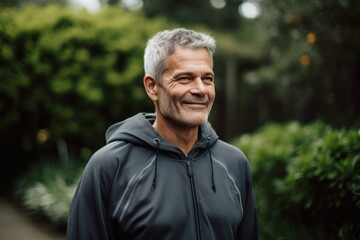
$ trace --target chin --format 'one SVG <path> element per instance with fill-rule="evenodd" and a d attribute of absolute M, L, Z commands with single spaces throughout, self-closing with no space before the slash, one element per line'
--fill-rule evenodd
<path fill-rule="evenodd" d="M 187 126 L 192 127 L 196 127 L 200 126 L 205 123 L 207 122 L 207 118 L 206 117 L 203 117 L 199 118 L 194 118 L 185 120 L 184 122 Z"/>
<path fill-rule="evenodd" d="M 180 126 L 188 128 L 192 128 L 197 127 L 202 125 L 208 121 L 208 114 L 202 114 L 186 113 L 182 113 L 184 114 L 175 115 L 177 114 L 169 115 L 164 115 L 166 119 Z"/>

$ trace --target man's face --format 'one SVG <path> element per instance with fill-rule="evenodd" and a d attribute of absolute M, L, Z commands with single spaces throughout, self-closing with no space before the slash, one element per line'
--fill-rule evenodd
<path fill-rule="evenodd" d="M 183 127 L 193 127 L 201 125 L 207 121 L 215 97 L 214 74 L 212 68 L 212 60 L 208 51 L 204 48 L 186 48 L 178 47 L 175 52 L 166 58 L 166 68 L 162 76 L 161 84 L 158 88 L 158 93 L 157 106 L 158 116 L 168 123 L 179 125 Z"/>

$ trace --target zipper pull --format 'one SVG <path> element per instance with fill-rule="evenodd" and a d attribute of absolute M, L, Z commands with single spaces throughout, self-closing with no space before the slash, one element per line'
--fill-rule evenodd
<path fill-rule="evenodd" d="M 188 172 L 188 176 L 190 177 L 194 176 L 193 175 L 192 167 L 190 161 L 186 161 L 187 168 Z"/>

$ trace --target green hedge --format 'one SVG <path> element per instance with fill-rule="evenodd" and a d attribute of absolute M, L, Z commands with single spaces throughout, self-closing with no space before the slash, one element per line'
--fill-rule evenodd
<path fill-rule="evenodd" d="M 155 32 L 168 26 L 164 20 L 160 19 L 150 20 L 143 17 L 141 13 L 128 12 L 119 8 L 106 8 L 95 14 L 90 14 L 85 11 L 75 11 L 67 8 L 52 6 L 47 8 L 29 7 L 21 10 L 5 9 L 0 12 L 0 80 L 0 115 L 0 132 L 8 136 L 10 140 L 20 142 L 21 148 L 31 150 L 38 144 L 36 137 L 40 130 L 46 130 L 51 139 L 72 139 L 72 143 L 91 147 L 103 144 L 104 129 L 111 123 L 140 110 L 152 108 L 152 104 L 147 98 L 142 86 L 143 68 L 143 52 L 147 39 Z M 13 138 L 14 133 L 20 134 Z M 88 131 L 83 129 L 87 127 Z"/>
<path fill-rule="evenodd" d="M 261 230 L 264 239 L 355 239 L 360 232 L 360 128 L 346 129 L 334 129 L 322 123 L 315 123 L 308 125 L 302 125 L 296 122 L 284 124 L 268 124 L 251 135 L 244 135 L 233 142 L 246 153 L 250 161 L 253 173 L 254 185 L 260 214 Z"/>
<path fill-rule="evenodd" d="M 156 32 L 171 25 L 162 18 L 147 19 L 139 12 L 130 12 L 118 7 L 105 8 L 93 15 L 85 11 L 76 11 L 65 7 L 51 6 L 48 7 L 28 7 L 21 9 L 1 9 L 0 14 L 0 140 L 1 147 L 0 154 L 7 163 L 7 172 L 1 176 L 2 188 L 7 188 L 7 180 L 26 166 L 31 164 L 42 156 L 56 156 L 58 141 L 65 141 L 71 154 L 79 156 L 84 152 L 92 152 L 104 144 L 104 132 L 109 125 L 140 111 L 153 111 L 153 105 L 146 95 L 142 85 L 143 71 L 143 52 L 147 39 Z"/>

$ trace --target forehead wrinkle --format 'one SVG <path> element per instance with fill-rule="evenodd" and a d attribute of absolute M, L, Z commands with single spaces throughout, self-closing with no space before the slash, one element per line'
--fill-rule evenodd
<path fill-rule="evenodd" d="M 206 52 L 206 48 L 189 48 L 177 47 L 175 51 L 166 57 L 163 63 L 163 70 L 162 75 L 167 71 L 172 72 L 172 75 L 187 74 L 196 75 L 200 71 L 197 69 L 201 68 L 200 76 L 210 75 L 215 76 L 212 68 L 213 66 L 211 55 L 209 55 L 209 62 L 207 62 L 206 57 L 204 61 L 204 59 L 189 58 L 176 50 L 193 50 L 204 49 Z"/>

